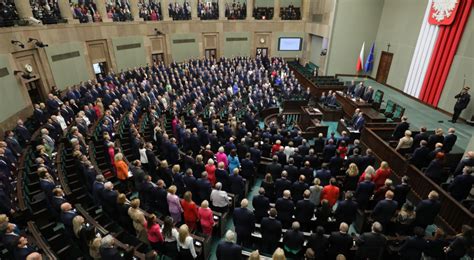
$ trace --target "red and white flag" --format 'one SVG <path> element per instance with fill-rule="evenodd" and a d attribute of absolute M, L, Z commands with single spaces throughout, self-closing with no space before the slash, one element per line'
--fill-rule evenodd
<path fill-rule="evenodd" d="M 363 58 L 364 60 L 364 54 L 365 42 L 364 42 L 361 49 L 360 54 L 358 58 L 356 67 L 356 71 L 360 71 L 363 70 L 364 64 Z"/>

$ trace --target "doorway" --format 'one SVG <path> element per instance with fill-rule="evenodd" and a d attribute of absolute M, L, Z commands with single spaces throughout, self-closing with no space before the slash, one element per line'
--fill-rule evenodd
<path fill-rule="evenodd" d="M 218 50 L 214 49 L 205 49 L 205 58 L 208 59 L 215 59 L 216 57 L 216 51 Z"/>
<path fill-rule="evenodd" d="M 377 71 L 376 77 L 376 81 L 384 85 L 387 81 L 392 61 L 393 57 L 393 53 L 385 52 L 387 51 L 382 51 Z"/>
<path fill-rule="evenodd" d="M 40 103 L 44 101 L 43 97 L 42 97 L 40 89 L 41 89 L 41 83 L 39 79 L 31 81 L 30 81 L 26 83 L 25 84 L 30 98 L 32 103 L 35 104 L 36 104 Z"/>
<path fill-rule="evenodd" d="M 162 53 L 156 53 L 152 54 L 152 62 L 155 63 L 159 63 L 164 62 L 164 54 Z"/>
<path fill-rule="evenodd" d="M 267 57 L 268 55 L 268 48 L 257 48 L 256 51 L 256 57 L 259 58 Z"/>
<path fill-rule="evenodd" d="M 107 74 L 108 68 L 108 67 L 106 62 L 99 62 L 97 63 L 93 63 L 93 69 L 96 76 L 96 77 L 100 75 L 105 76 Z"/>

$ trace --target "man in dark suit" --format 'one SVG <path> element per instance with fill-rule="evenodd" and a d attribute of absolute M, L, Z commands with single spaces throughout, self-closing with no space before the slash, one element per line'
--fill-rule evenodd
<path fill-rule="evenodd" d="M 215 172 L 216 180 L 216 182 L 220 182 L 221 183 L 223 187 L 222 189 L 228 192 L 230 192 L 230 188 L 229 175 L 227 171 L 225 170 L 225 166 L 224 162 L 220 162 L 219 161 L 218 166 Z"/>
<path fill-rule="evenodd" d="M 364 93 L 366 88 L 363 84 L 363 82 L 361 82 L 355 87 L 354 92 L 354 97 L 362 98 L 360 97 L 362 97 Z"/>
<path fill-rule="evenodd" d="M 248 199 L 243 199 L 240 204 L 240 208 L 234 209 L 233 216 L 233 220 L 235 228 L 237 235 L 237 244 L 247 247 L 251 246 L 251 235 L 255 227 L 255 216 L 253 212 L 247 208 L 248 204 Z"/>
<path fill-rule="evenodd" d="M 401 258 L 401 259 L 412 260 L 418 259 L 422 259 L 422 253 L 426 250 L 428 245 L 426 240 L 424 238 L 425 233 L 423 228 L 418 227 L 414 227 L 414 236 L 407 238 L 400 248 L 399 251 Z"/>
<path fill-rule="evenodd" d="M 265 196 L 265 192 L 264 188 L 261 187 L 259 190 L 259 195 L 253 197 L 252 201 L 253 209 L 254 207 L 255 221 L 258 223 L 260 223 L 262 219 L 263 218 L 268 216 L 268 211 L 270 208 L 270 199 Z"/>
<path fill-rule="evenodd" d="M 420 142 L 420 146 L 414 150 L 414 151 L 411 158 L 410 157 L 410 162 L 414 165 L 419 169 L 421 169 L 429 165 L 429 160 L 428 158 L 430 153 L 430 149 L 427 146 L 427 141 L 425 140 L 421 140 Z"/>
<path fill-rule="evenodd" d="M 53 190 L 56 186 L 56 185 L 53 179 L 49 173 L 44 169 L 46 168 L 39 168 L 38 170 L 38 174 L 40 178 L 39 183 L 40 181 L 40 186 L 42 190 L 45 194 L 49 202 L 50 201 L 51 201 L 53 194 Z"/>
<path fill-rule="evenodd" d="M 408 118 L 404 116 L 401 119 L 401 121 L 396 127 L 392 135 L 392 136 L 394 140 L 398 140 L 404 136 L 405 131 L 409 129 L 410 124 L 407 122 Z"/>
<path fill-rule="evenodd" d="M 29 131 L 24 125 L 23 120 L 19 119 L 15 128 L 14 131 L 18 139 L 18 140 L 23 147 L 25 147 L 26 144 L 29 143 L 30 139 L 31 139 L 31 135 Z"/>
<path fill-rule="evenodd" d="M 239 244 L 235 244 L 235 234 L 232 230 L 228 230 L 225 235 L 225 240 L 222 241 L 218 244 L 216 252 L 216 256 L 218 260 L 241 260 L 242 248 Z M 237 236 L 239 236 L 238 233 Z"/>
<path fill-rule="evenodd" d="M 294 258 L 298 256 L 300 252 L 303 248 L 305 240 L 304 235 L 300 230 L 300 225 L 301 224 L 296 221 L 292 223 L 292 225 L 291 229 L 287 230 L 283 236 L 283 242 L 285 253 L 285 255 L 289 258 Z"/>
<path fill-rule="evenodd" d="M 1 242 L 2 240 L 3 245 L 11 252 L 13 252 L 16 246 L 16 241 L 20 236 L 20 234 L 15 232 L 16 228 L 17 229 L 16 225 L 12 223 L 8 223 L 5 228 L 3 236 Z"/>
<path fill-rule="evenodd" d="M 275 184 L 275 195 L 277 198 L 282 197 L 284 189 L 285 190 L 290 190 L 292 185 L 291 181 L 287 179 L 288 175 L 287 171 L 285 169 L 281 174 L 281 178 L 276 179 Z"/>
<path fill-rule="evenodd" d="M 452 196 L 452 197 L 461 202 L 462 200 L 466 199 L 470 192 L 474 183 L 474 176 L 472 176 L 473 168 L 468 166 L 466 166 L 463 170 L 463 174 L 461 175 L 456 176 L 453 181 L 449 186 L 448 190 Z"/>
<path fill-rule="evenodd" d="M 249 151 L 251 155 L 251 160 L 257 165 L 259 164 L 261 159 L 262 153 L 260 149 L 259 150 L 259 146 L 258 142 L 255 142 L 253 147 L 250 148 Z"/>
<path fill-rule="evenodd" d="M 114 185 L 110 182 L 105 182 L 104 187 L 102 194 L 102 200 L 101 200 L 104 211 L 111 216 L 115 216 L 117 211 L 117 202 L 118 192 L 114 190 L 113 189 Z"/>
<path fill-rule="evenodd" d="M 337 148 L 335 144 L 334 145 L 334 140 L 330 139 L 329 141 L 328 139 L 328 144 L 326 145 L 325 146 L 322 153 L 322 157 L 324 162 L 329 162 L 331 158 L 332 157 L 333 157 Z"/>
<path fill-rule="evenodd" d="M 147 167 L 148 174 L 154 179 L 158 179 L 157 173 L 156 170 L 159 163 L 153 151 L 153 145 L 150 143 L 146 143 L 145 146 L 146 150 L 145 151 L 148 162 Z"/>
<path fill-rule="evenodd" d="M 33 248 L 28 245 L 28 241 L 26 237 L 22 236 L 21 236 L 12 241 L 15 246 L 14 252 L 13 250 L 14 259 L 25 259 L 29 256 L 33 259 L 40 259 L 41 257 Z M 35 257 L 37 258 L 32 258 Z"/>
<path fill-rule="evenodd" d="M 387 243 L 387 239 L 385 237 L 382 233 L 382 225 L 378 222 L 374 222 L 372 225 L 371 232 L 367 232 L 360 235 L 356 242 L 358 246 L 358 251 L 357 249 L 356 255 L 357 259 L 370 259 L 376 260 L 381 259 Z"/>
<path fill-rule="evenodd" d="M 428 141 L 429 135 L 427 132 L 427 128 L 425 127 L 421 127 L 420 130 L 420 132 L 414 136 L 413 140 L 413 144 L 412 149 L 417 149 L 415 148 L 419 147 L 421 141 L 423 140 Z"/>
<path fill-rule="evenodd" d="M 327 163 L 323 163 L 322 168 L 316 171 L 315 178 L 318 178 L 321 182 L 321 186 L 323 186 L 323 187 L 329 184 L 329 180 L 330 180 L 332 176 L 330 170 L 328 169 L 328 165 Z"/>
<path fill-rule="evenodd" d="M 305 190 L 309 189 L 309 185 L 306 182 L 306 178 L 304 175 L 300 175 L 298 181 L 294 182 L 291 187 L 291 192 L 294 203 L 295 203 L 300 200 L 303 199 L 303 194 Z M 285 223 L 283 223 L 284 225 L 285 227 Z"/>
<path fill-rule="evenodd" d="M 94 182 L 92 186 L 92 192 L 94 203 L 97 205 L 101 205 L 102 203 L 102 195 L 104 187 L 104 180 L 105 180 L 103 175 L 100 174 L 96 176 L 96 180 Z"/>
<path fill-rule="evenodd" d="M 245 192 L 245 183 L 244 179 L 240 176 L 238 167 L 237 169 L 236 167 L 233 172 L 229 177 L 230 192 L 234 194 L 235 196 L 235 200 L 237 201 L 241 200 L 244 196 Z"/>
<path fill-rule="evenodd" d="M 465 166 L 469 166 L 473 167 L 474 165 L 474 151 L 468 151 L 466 155 L 458 164 L 455 170 L 454 174 L 455 176 L 458 175 L 462 174 L 463 170 Z"/>
<path fill-rule="evenodd" d="M 170 143 L 168 149 L 168 161 L 173 165 L 178 163 L 179 159 L 179 150 L 177 144 L 176 144 L 177 142 L 175 138 L 171 138 L 170 141 Z"/>
<path fill-rule="evenodd" d="M 407 196 L 411 189 L 410 185 L 408 184 L 409 178 L 408 176 L 403 176 L 401 180 L 401 183 L 395 186 L 394 195 L 395 193 L 393 200 L 397 201 L 398 205 L 398 209 L 400 209 L 406 201 Z"/>
<path fill-rule="evenodd" d="M 335 155 L 332 157 L 331 158 L 329 162 L 329 166 L 328 167 L 332 176 L 337 176 L 341 174 L 341 168 L 342 168 L 344 163 L 344 159 L 343 158 L 342 159 L 338 150 L 336 150 Z"/>
<path fill-rule="evenodd" d="M 353 200 L 353 194 L 350 190 L 345 193 L 345 200 L 339 202 L 335 211 L 335 216 L 337 223 L 341 223 L 344 222 L 348 224 L 349 225 L 353 223 L 353 221 L 355 221 L 357 213 L 358 208 L 358 204 L 357 202 Z"/>
<path fill-rule="evenodd" d="M 280 176 L 283 169 L 281 164 L 279 163 L 278 162 L 278 156 L 274 155 L 272 158 L 272 162 L 266 166 L 266 173 L 270 173 L 275 180 Z"/>
<path fill-rule="evenodd" d="M 470 101 L 470 94 L 468 93 L 470 88 L 467 86 L 465 86 L 461 92 L 454 97 L 457 99 L 457 100 L 454 107 L 454 110 L 451 122 L 456 123 L 456 122 L 462 111 L 463 110 L 467 107 Z"/>
<path fill-rule="evenodd" d="M 47 116 L 45 112 L 45 111 L 42 110 L 40 105 L 39 104 L 35 104 L 35 107 L 33 115 L 36 123 L 36 126 L 39 127 L 39 126 L 45 124 L 47 120 Z"/>
<path fill-rule="evenodd" d="M 310 195 L 310 191 L 309 190 L 305 190 L 303 194 L 303 199 L 298 201 L 297 202 L 295 208 L 295 219 L 299 222 L 301 226 L 301 230 L 305 231 L 309 231 L 311 228 L 311 220 L 313 217 L 315 210 L 316 207 L 314 203 L 309 200 Z"/>
<path fill-rule="evenodd" d="M 277 217 L 279 221 L 281 221 L 283 228 L 289 228 L 291 224 L 293 215 L 294 215 L 294 203 L 291 199 L 291 193 L 288 189 L 283 192 L 283 196 L 282 198 L 278 198 L 275 203 L 275 207 L 278 213 Z"/>
<path fill-rule="evenodd" d="M 292 183 L 292 182 L 296 181 L 299 175 L 298 174 L 298 167 L 294 165 L 294 158 L 290 157 L 288 161 L 288 165 L 285 165 L 283 169 L 287 174 L 286 178 Z M 278 196 L 279 193 L 278 192 L 276 196 L 279 197 L 281 196 L 281 192 Z M 282 192 L 283 190 L 280 191 Z"/>
<path fill-rule="evenodd" d="M 350 250 L 353 245 L 353 239 L 348 233 L 349 227 L 347 223 L 342 222 L 339 226 L 339 231 L 335 232 L 332 232 L 330 236 L 329 237 L 328 259 L 335 259 L 338 254 L 348 255 L 348 254 Z"/>
<path fill-rule="evenodd" d="M 361 131 L 365 124 L 365 119 L 363 115 L 363 112 L 359 112 L 358 116 L 355 121 L 353 127 L 356 130 Z"/>
<path fill-rule="evenodd" d="M 242 172 L 241 173 L 242 177 L 251 182 L 255 177 L 256 173 L 255 169 L 255 165 L 253 161 L 251 159 L 251 154 L 249 153 L 247 153 L 241 163 L 241 168 Z"/>
<path fill-rule="evenodd" d="M 416 207 L 416 216 L 415 223 L 419 226 L 423 228 L 426 228 L 426 226 L 433 224 L 435 219 L 439 212 L 441 207 L 441 204 L 438 199 L 439 195 L 436 191 L 431 191 L 428 195 L 428 199 L 422 200 Z"/>
<path fill-rule="evenodd" d="M 210 200 L 210 195 L 212 191 L 212 186 L 207 177 L 209 177 L 208 176 L 207 172 L 203 172 L 201 175 L 201 178 L 198 178 L 196 182 L 196 186 L 199 200 L 198 199 L 197 203 L 199 206 L 201 202 L 205 200 Z"/>
<path fill-rule="evenodd" d="M 64 225 L 66 229 L 71 235 L 74 233 L 73 230 L 73 220 L 77 215 L 77 214 L 73 209 L 70 203 L 65 202 L 60 206 L 61 210 L 61 214 L 60 217 L 61 221 Z"/>
<path fill-rule="evenodd" d="M 453 128 L 449 128 L 448 130 L 448 134 L 444 137 L 443 148 L 443 150 L 447 153 L 449 153 L 451 151 L 455 144 L 457 139 L 457 137 L 455 134 L 455 129 Z"/>
<path fill-rule="evenodd" d="M 371 180 L 371 176 L 369 175 L 365 175 L 365 177 L 364 181 L 360 182 L 358 185 L 354 195 L 358 204 L 359 204 L 359 208 L 363 210 L 367 208 L 368 206 L 369 200 L 372 195 L 373 195 L 375 187 L 375 185 Z"/>
<path fill-rule="evenodd" d="M 262 248 L 262 252 L 269 254 L 272 254 L 277 247 L 282 233 L 282 225 L 280 221 L 276 219 L 277 215 L 277 209 L 271 208 L 269 212 L 269 217 L 264 217 L 261 222 L 261 232 L 262 238 L 261 242 Z"/>
<path fill-rule="evenodd" d="M 437 128 L 435 131 L 435 133 L 429 136 L 428 139 L 428 148 L 430 148 L 430 150 L 434 150 L 437 143 L 443 143 L 444 141 L 443 131 L 441 128 Z"/>
<path fill-rule="evenodd" d="M 374 208 L 372 215 L 373 219 L 376 221 L 380 222 L 383 226 L 388 227 L 389 222 L 390 224 L 391 219 L 395 214 L 397 210 L 398 206 L 397 202 L 393 200 L 394 194 L 392 191 L 388 190 L 385 194 L 385 199 L 378 202 Z"/>
<path fill-rule="evenodd" d="M 55 212 L 55 213 L 59 215 L 61 211 L 61 205 L 66 202 L 68 201 L 65 199 L 63 190 L 59 188 L 55 188 L 53 191 L 53 196 L 51 202 L 52 207 Z"/>

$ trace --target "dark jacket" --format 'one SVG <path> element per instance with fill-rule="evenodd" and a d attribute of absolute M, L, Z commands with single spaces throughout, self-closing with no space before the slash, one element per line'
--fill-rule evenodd
<path fill-rule="evenodd" d="M 358 204 L 356 201 L 352 200 L 346 200 L 348 199 L 339 202 L 335 212 L 335 216 L 338 223 L 344 222 L 350 225 L 356 218 L 358 208 Z"/>
<path fill-rule="evenodd" d="M 254 210 L 256 221 L 256 222 L 260 223 L 261 219 L 268 216 L 268 211 L 270 208 L 270 203 L 269 198 L 263 195 L 259 195 L 253 197 L 252 203 Z"/>
<path fill-rule="evenodd" d="M 237 237 L 241 236 L 246 238 L 250 236 L 253 231 L 255 227 L 255 216 L 253 212 L 246 208 L 235 208 L 233 214 L 233 220 Z"/>
<path fill-rule="evenodd" d="M 421 259 L 422 252 L 427 249 L 427 243 L 425 239 L 421 237 L 419 237 L 413 236 L 406 239 L 404 243 L 402 245 L 399 250 L 401 258 L 403 259 L 410 260 L 417 260 Z"/>
<path fill-rule="evenodd" d="M 397 202 L 393 200 L 389 200 L 385 199 L 378 202 L 375 207 L 372 214 L 373 218 L 375 221 L 379 221 L 382 225 L 387 224 L 389 223 L 391 219 L 395 214 L 396 211 L 398 207 L 398 203 Z"/>
<path fill-rule="evenodd" d="M 329 237 L 329 246 L 328 253 L 330 258 L 331 256 L 331 259 L 335 258 L 338 254 L 348 255 L 349 250 L 350 250 L 353 245 L 353 239 L 348 233 L 344 234 L 340 232 L 333 232 Z"/>
<path fill-rule="evenodd" d="M 434 221 L 440 210 L 441 205 L 439 201 L 438 200 L 434 200 L 426 199 L 427 200 L 422 200 L 416 207 L 416 223 L 418 223 L 421 227 L 425 227 L 434 223 Z"/>
<path fill-rule="evenodd" d="M 357 241 L 358 249 L 356 254 L 359 259 L 368 259 L 372 260 L 381 259 L 382 255 L 387 243 L 387 239 L 381 234 L 372 232 L 368 232 L 361 235 Z"/>
<path fill-rule="evenodd" d="M 241 246 L 234 243 L 225 241 L 222 241 L 218 244 L 216 252 L 216 256 L 218 260 L 240 260 L 241 258 L 242 250 Z"/>

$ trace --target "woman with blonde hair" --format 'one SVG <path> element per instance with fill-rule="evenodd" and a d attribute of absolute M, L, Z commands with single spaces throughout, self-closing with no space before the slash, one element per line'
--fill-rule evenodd
<path fill-rule="evenodd" d="M 225 150 L 223 146 L 219 147 L 217 154 L 216 152 L 216 157 L 217 163 L 223 162 L 224 164 L 224 169 L 227 169 L 228 165 L 228 159 L 226 153 L 225 155 Z"/>
<path fill-rule="evenodd" d="M 320 203 L 320 198 L 323 187 L 319 184 L 321 184 L 321 182 L 319 178 L 315 178 L 313 182 L 314 185 L 309 188 L 310 192 L 310 195 L 309 200 L 315 204 L 317 207 Z"/>
<path fill-rule="evenodd" d="M 403 155 L 411 150 L 411 148 L 413 144 L 412 132 L 410 130 L 406 130 L 404 134 L 404 137 L 400 138 L 398 144 L 395 149 L 396 150 L 401 154 Z"/>
<path fill-rule="evenodd" d="M 196 228 L 196 224 L 198 220 L 198 211 L 197 207 L 195 203 L 192 199 L 192 194 L 190 191 L 186 191 L 188 192 L 185 192 L 182 200 L 181 201 L 181 205 L 183 209 L 184 213 L 184 220 L 185 222 L 188 226 L 191 231 L 194 231 Z"/>
<path fill-rule="evenodd" d="M 274 252 L 272 256 L 272 260 L 286 260 L 286 259 L 283 249 L 282 250 L 279 246 Z"/>
<path fill-rule="evenodd" d="M 127 183 L 129 168 L 127 164 L 124 160 L 124 157 L 122 153 L 116 153 L 114 159 L 115 163 L 116 173 L 117 177 L 121 183 L 122 189 L 124 189 L 127 187 Z"/>
<path fill-rule="evenodd" d="M 261 184 L 261 187 L 264 188 L 265 192 L 265 196 L 269 198 L 270 202 L 275 202 L 276 198 L 275 189 L 275 183 L 274 183 L 272 175 L 269 173 L 267 173 L 264 178 L 264 179 Z"/>
<path fill-rule="evenodd" d="M 128 209 L 128 213 L 133 222 L 133 226 L 135 229 L 137 236 L 139 240 L 148 245 L 148 241 L 146 229 L 145 230 L 146 220 L 144 214 L 141 210 L 140 207 L 140 200 L 138 199 L 133 199 L 130 204 L 130 208 Z"/>
<path fill-rule="evenodd" d="M 76 238 L 80 238 L 80 233 L 82 229 L 83 225 L 85 221 L 83 217 L 79 215 L 78 215 L 74 217 L 72 221 L 73 227 L 73 231 Z"/>
<path fill-rule="evenodd" d="M 167 160 L 162 160 L 158 169 L 158 175 L 165 183 L 166 187 L 170 187 L 172 185 L 173 181 L 173 177 L 171 169 L 169 169 L 169 166 Z"/>
<path fill-rule="evenodd" d="M 379 169 L 376 170 L 375 175 L 372 179 L 375 185 L 375 190 L 377 190 L 384 185 L 385 181 L 389 178 L 391 174 L 391 170 L 388 163 L 386 161 L 382 161 L 380 166 Z"/>
<path fill-rule="evenodd" d="M 213 217 L 213 213 L 211 209 L 209 208 L 209 204 L 207 200 L 203 200 L 205 201 L 202 201 L 201 206 L 198 210 L 198 215 L 203 233 L 210 236 L 212 235 L 212 230 L 215 223 Z"/>
<path fill-rule="evenodd" d="M 216 181 L 216 177 L 215 173 L 216 171 L 216 167 L 213 159 L 209 159 L 206 166 L 205 165 L 205 169 L 208 175 L 208 179 L 213 187 L 215 186 Z"/>
<path fill-rule="evenodd" d="M 357 187 L 357 185 L 359 177 L 359 171 L 358 166 L 354 163 L 350 163 L 346 171 L 346 177 L 344 181 L 344 186 L 345 190 L 349 190 L 354 191 Z"/>
<path fill-rule="evenodd" d="M 370 175 L 372 182 L 375 176 L 375 169 L 371 166 L 369 165 L 361 175 L 359 178 L 359 183 L 365 180 L 365 176 L 368 175 L 369 177 Z"/>
<path fill-rule="evenodd" d="M 167 200 L 170 214 L 174 221 L 174 223 L 178 223 L 181 222 L 181 214 L 183 213 L 183 209 L 180 203 L 179 197 L 176 194 L 177 188 L 174 184 L 168 189 Z"/>
<path fill-rule="evenodd" d="M 177 259 L 180 260 L 184 260 L 195 259 L 197 258 L 197 254 L 194 247 L 194 243 L 193 239 L 190 235 L 188 225 L 184 224 L 180 226 L 178 233 L 179 233 L 178 238 L 178 255 Z"/>
<path fill-rule="evenodd" d="M 254 250 L 250 255 L 248 259 L 249 260 L 260 260 L 260 257 L 259 250 Z"/>

